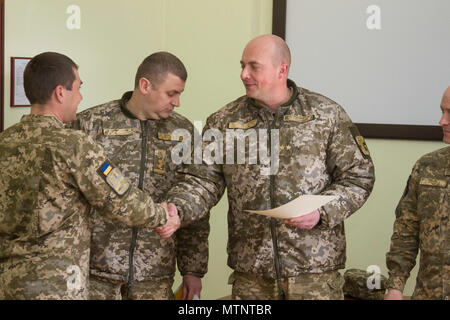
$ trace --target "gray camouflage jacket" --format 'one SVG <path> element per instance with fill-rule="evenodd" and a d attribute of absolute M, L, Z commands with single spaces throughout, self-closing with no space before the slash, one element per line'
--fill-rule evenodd
<path fill-rule="evenodd" d="M 204 136 L 211 129 L 218 129 L 225 138 L 229 129 L 236 129 L 245 134 L 252 130 L 260 137 L 267 130 L 279 129 L 279 149 L 279 164 L 277 172 L 271 175 L 261 173 L 266 164 L 261 164 L 261 154 L 251 154 L 250 150 L 256 139 L 245 143 L 245 164 L 227 164 L 226 159 L 220 164 L 214 163 L 209 166 L 208 175 L 191 169 L 169 193 L 169 200 L 179 207 L 185 224 L 196 214 L 207 212 L 221 196 L 226 185 L 228 197 L 228 265 L 236 271 L 249 273 L 273 279 L 297 276 L 302 273 L 314 273 L 343 268 L 345 263 L 345 238 L 343 221 L 363 205 L 371 192 L 374 182 L 374 168 L 365 142 L 343 109 L 333 101 L 321 95 L 296 86 L 290 79 L 287 84 L 293 89 L 293 95 L 287 103 L 277 108 L 274 114 L 267 108 L 258 105 L 245 95 L 230 103 L 209 117 L 204 130 Z M 314 195 L 336 195 L 337 199 L 320 208 L 321 223 L 309 231 L 301 230 L 283 223 L 282 220 L 245 212 L 246 209 L 263 210 L 278 207 L 305 194 Z M 211 158 L 216 157 L 208 142 L 203 142 L 204 158 L 211 164 Z M 267 133 L 268 141 L 260 140 L 259 145 L 271 145 L 271 134 Z M 232 153 L 239 154 L 237 144 L 231 147 Z M 258 163 L 254 164 L 255 157 L 259 158 Z M 225 159 L 226 149 L 222 154 Z"/>
<path fill-rule="evenodd" d="M 386 262 L 389 272 L 389 278 L 387 287 L 403 291 L 405 284 L 416 261 L 417 254 L 420 248 L 420 265 L 415 288 L 412 299 L 450 299 L 450 234 L 449 225 L 450 203 L 450 147 L 446 147 L 423 156 L 416 163 L 409 178 L 405 191 L 396 209 L 396 218 L 391 239 L 390 251 L 386 254 Z"/>
<path fill-rule="evenodd" d="M 73 126 L 87 133 L 104 148 L 108 155 L 127 177 L 131 183 L 151 196 L 157 202 L 165 201 L 167 193 L 175 182 L 182 164 L 175 164 L 171 158 L 171 150 L 179 141 L 171 137 L 172 131 L 183 128 L 191 132 L 193 128 L 192 124 L 184 117 L 174 112 L 166 119 L 141 121 L 131 114 L 125 107 L 126 102 L 131 98 L 132 92 L 126 92 L 120 100 L 115 100 L 80 112 Z M 176 259 L 181 275 L 190 274 L 201 277 L 207 272 L 208 254 L 209 215 L 185 228 L 180 228 L 171 238 L 163 239 L 151 228 L 129 228 L 113 224 L 94 213 L 91 252 L 91 273 L 98 276 L 125 282 L 143 281 L 174 278 Z"/>
<path fill-rule="evenodd" d="M 144 226 L 154 227 L 166 224 L 166 216 L 163 208 L 153 203 L 152 199 L 120 177 L 120 173 L 107 157 L 102 148 L 84 133 L 64 128 L 64 124 L 52 116 L 28 115 L 22 117 L 21 122 L 0 133 L 0 299 L 88 299 L 88 289 L 90 234 L 88 216 L 90 205 L 100 210 L 105 217 L 131 226 Z"/>

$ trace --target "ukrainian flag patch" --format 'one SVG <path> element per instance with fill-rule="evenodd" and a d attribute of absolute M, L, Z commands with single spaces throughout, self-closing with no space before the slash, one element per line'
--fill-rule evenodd
<path fill-rule="evenodd" d="M 105 179 L 108 184 L 117 194 L 122 195 L 129 189 L 130 185 L 128 181 L 118 168 L 114 168 L 110 163 L 106 162 L 100 167 L 100 171 L 103 175 Z"/>
<path fill-rule="evenodd" d="M 102 173 L 106 176 L 107 176 L 112 169 L 112 166 L 108 163 L 105 162 L 101 168 L 102 169 L 100 169 Z"/>

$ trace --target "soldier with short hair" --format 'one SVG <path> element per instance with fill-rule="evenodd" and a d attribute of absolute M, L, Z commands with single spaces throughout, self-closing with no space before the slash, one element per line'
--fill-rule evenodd
<path fill-rule="evenodd" d="M 403 300 L 403 290 L 411 271 L 415 265 L 417 255 L 420 249 L 420 259 L 418 276 L 412 299 L 437 299 L 450 300 L 450 232 L 449 225 L 450 203 L 449 193 L 450 189 L 450 146 L 449 146 L 424 155 L 416 162 L 409 177 L 404 193 L 395 211 L 396 215 L 391 240 L 390 249 L 386 256 L 386 264 L 389 271 L 389 278 L 387 284 L 388 291 L 385 296 L 385 300 Z M 444 143 L 450 143 L 450 86 L 444 92 L 441 103 L 442 115 L 440 123 L 443 129 L 443 139 Z"/>
<path fill-rule="evenodd" d="M 109 219 L 133 227 L 141 226 L 175 228 L 179 225 L 179 217 L 174 210 L 168 215 L 167 206 L 155 204 L 150 197 L 131 185 L 99 145 L 95 144 L 89 136 L 81 132 L 65 128 L 65 123 L 75 119 L 77 107 L 82 98 L 79 90 L 82 83 L 78 73 L 78 66 L 67 56 L 52 52 L 46 52 L 33 57 L 24 70 L 24 90 L 31 104 L 31 114 L 23 116 L 20 122 L 0 133 L 0 299 L 88 299 L 89 253 L 90 249 L 89 206 L 97 208 Z"/>
<path fill-rule="evenodd" d="M 172 159 L 172 150 L 179 142 L 178 137 L 172 137 L 173 131 L 184 128 L 192 134 L 193 126 L 188 119 L 173 111 L 180 103 L 180 96 L 184 89 L 187 78 L 187 72 L 182 62 L 173 54 L 166 52 L 157 52 L 145 58 L 136 71 L 134 91 L 125 92 L 121 99 L 90 108 L 78 114 L 74 127 L 81 129 L 102 145 L 110 157 L 129 178 L 131 183 L 157 200 L 164 200 L 169 190 L 175 183 L 183 164 L 176 164 Z M 110 223 L 95 212 L 93 222 L 93 230 L 91 254 L 91 299 L 174 299 L 172 288 L 174 280 L 176 261 L 183 279 L 183 298 L 191 299 L 196 295 L 200 297 L 201 279 L 207 271 L 209 223 L 208 216 L 190 225 L 179 229 L 173 237 L 169 237 L 166 229 L 138 228 L 129 228 Z"/>
<path fill-rule="evenodd" d="M 193 168 L 185 174 L 185 179 L 169 192 L 168 200 L 174 203 L 183 219 L 199 217 L 217 202 L 217 194 L 221 197 L 226 186 L 228 197 L 228 264 L 234 271 L 230 277 L 233 299 L 343 299 L 343 279 L 337 270 L 345 267 L 345 246 L 344 220 L 361 207 L 368 197 L 374 184 L 374 169 L 369 152 L 363 138 L 341 106 L 324 96 L 297 86 L 288 76 L 290 65 L 290 51 L 284 40 L 274 35 L 264 35 L 251 40 L 245 48 L 241 60 L 241 78 L 247 93 L 208 117 L 204 132 L 219 137 L 225 137 L 235 130 L 237 135 L 257 135 L 257 139 L 250 138 L 239 144 L 228 138 L 223 144 L 223 160 L 218 162 L 222 149 L 204 142 L 204 160 L 209 164 L 207 174 L 199 173 Z M 301 217 L 283 220 L 245 212 L 245 210 L 264 210 L 278 207 L 295 199 L 301 195 L 333 195 L 337 198 L 317 210 Z M 262 147 L 270 145 L 270 163 L 260 160 L 269 152 Z M 246 145 L 244 152 L 238 149 L 240 145 Z M 235 160 L 243 155 L 241 164 Z"/>

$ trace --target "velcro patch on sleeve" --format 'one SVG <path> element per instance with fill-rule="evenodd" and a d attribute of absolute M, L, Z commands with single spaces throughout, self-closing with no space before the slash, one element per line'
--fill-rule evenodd
<path fill-rule="evenodd" d="M 100 167 L 99 171 L 103 176 L 108 184 L 117 194 L 122 195 L 129 189 L 130 185 L 128 181 L 118 168 L 114 168 L 110 163 L 106 162 Z"/>

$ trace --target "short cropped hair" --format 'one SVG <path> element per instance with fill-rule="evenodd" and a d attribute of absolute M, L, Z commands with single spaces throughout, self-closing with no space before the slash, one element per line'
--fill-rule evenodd
<path fill-rule="evenodd" d="M 168 52 L 157 52 L 145 58 L 138 68 L 135 79 L 135 88 L 139 87 L 139 80 L 144 77 L 151 82 L 153 89 L 157 89 L 158 86 L 163 83 L 166 78 L 168 73 L 172 73 L 174 75 L 178 77 L 185 82 L 187 78 L 187 72 L 185 67 L 181 60 L 174 55 Z"/>
<path fill-rule="evenodd" d="M 76 78 L 74 70 L 79 68 L 68 56 L 54 52 L 44 52 L 33 57 L 29 62 L 24 71 L 24 89 L 27 97 L 31 104 L 43 104 L 48 102 L 54 89 L 59 85 L 61 85 L 68 90 L 72 90 L 73 83 Z"/>

